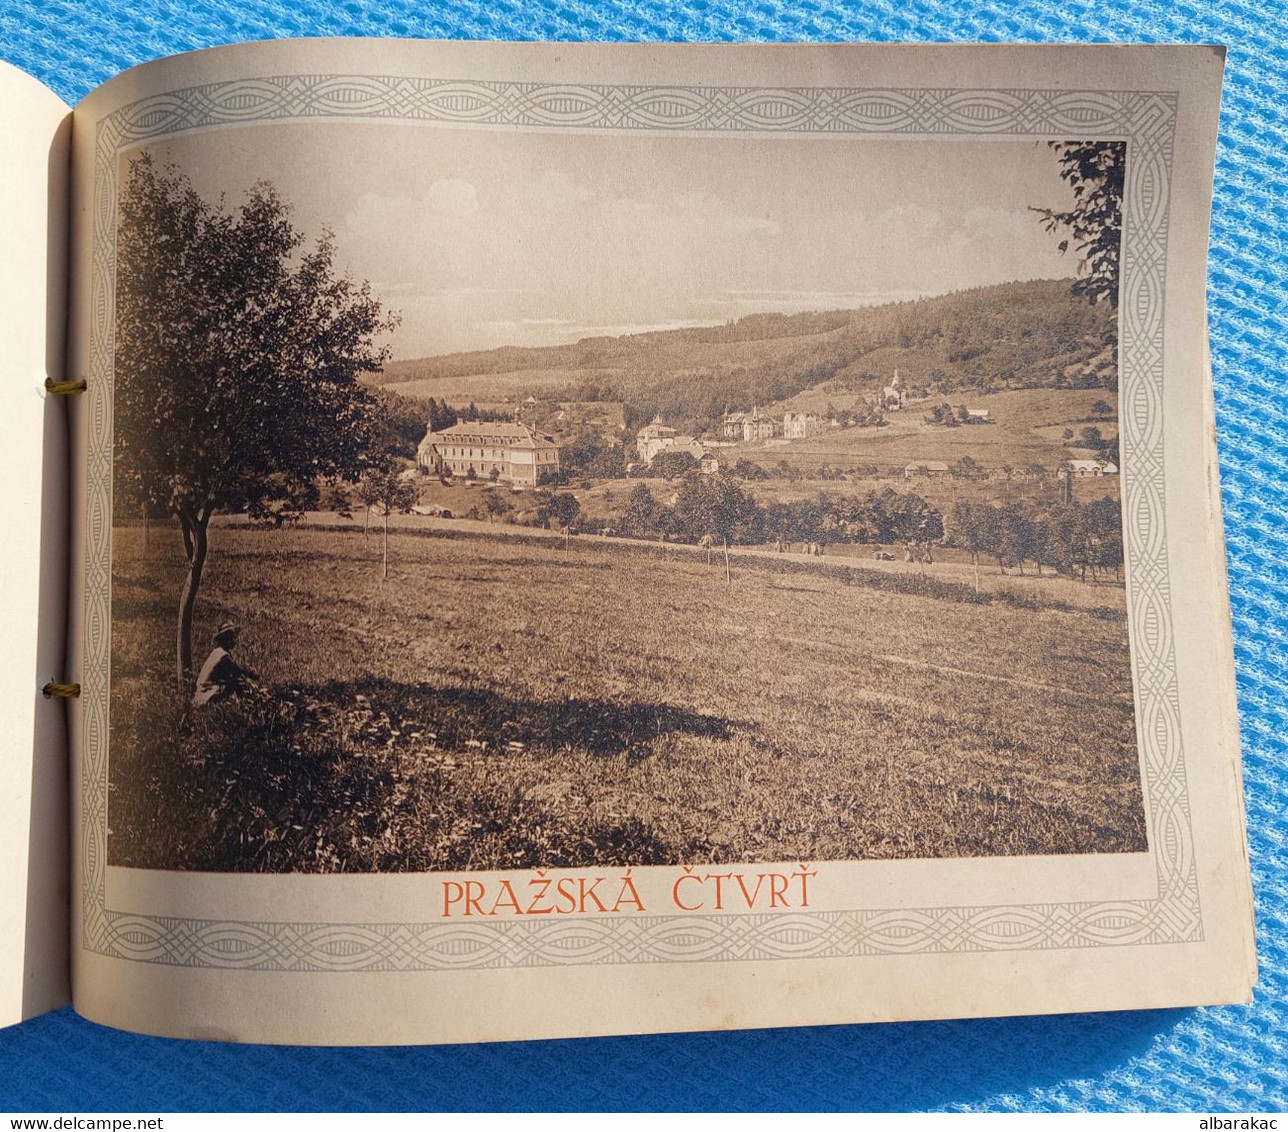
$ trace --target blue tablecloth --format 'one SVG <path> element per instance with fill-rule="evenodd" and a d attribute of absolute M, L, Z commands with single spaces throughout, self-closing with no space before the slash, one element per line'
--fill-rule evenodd
<path fill-rule="evenodd" d="M 1288 5 L 1205 0 L 1178 5 L 1162 0 L 1039 0 L 1024 7 L 988 0 L 869 0 L 863 6 L 826 1 L 519 0 L 353 3 L 336 0 L 243 0 L 235 6 L 206 0 L 0 0 L 0 56 L 35 75 L 71 101 L 129 65 L 181 51 L 253 38 L 316 35 L 374 35 L 465 38 L 652 40 L 1057 40 L 1220 42 L 1230 47 L 1218 164 L 1209 298 L 1261 971 L 1255 1006 L 1236 1008 L 389 1050 L 311 1050 L 171 1042 L 108 1031 L 64 1011 L 0 1033 L 0 1110 L 703 1109 L 1280 1110 L 1288 1108 L 1288 864 L 1284 831 L 1288 808 L 1284 677 L 1288 608 L 1279 588 L 1288 572 L 1288 421 L 1285 228 L 1288 215 Z"/>

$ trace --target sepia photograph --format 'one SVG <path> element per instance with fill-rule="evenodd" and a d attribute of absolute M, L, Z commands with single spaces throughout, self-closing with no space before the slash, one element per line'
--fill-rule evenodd
<path fill-rule="evenodd" d="M 1127 619 L 1119 424 L 1119 268 L 1127 143 L 1118 140 L 664 134 L 298 121 L 183 134 L 124 152 L 116 174 L 108 863 L 132 868 L 257 873 L 360 873 L 1144 853 L 1148 848 Z"/>

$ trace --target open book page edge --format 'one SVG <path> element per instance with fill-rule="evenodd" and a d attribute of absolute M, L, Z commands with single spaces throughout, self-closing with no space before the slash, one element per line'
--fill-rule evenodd
<path fill-rule="evenodd" d="M 1217 675 L 1221 685 L 1222 728 L 1225 738 L 1222 749 L 1227 753 L 1230 789 L 1239 802 L 1232 810 L 1231 817 L 1234 827 L 1231 836 L 1238 855 L 1232 858 L 1234 873 L 1230 880 L 1238 893 L 1244 917 L 1245 957 L 1247 991 L 1242 1001 L 1251 1002 L 1258 972 L 1254 908 L 1248 838 L 1241 745 L 1228 569 L 1211 358 L 1210 336 L 1205 327 L 1204 348 L 1208 398 L 1205 442 L 1213 542 L 1213 574 L 1218 590 L 1214 611 L 1216 618 L 1215 637 L 1219 642 Z"/>
<path fill-rule="evenodd" d="M 237 1040 L 356 1043 L 487 1040 L 562 1035 L 1245 1002 L 1254 975 L 1248 886 L 1240 810 L 1232 660 L 1213 472 L 1210 377 L 1203 362 L 1203 265 L 1221 52 L 1204 49 L 1107 49 L 1098 63 L 1095 50 L 992 49 L 786 48 L 616 50 L 581 46 L 314 42 L 227 48 L 131 72 L 93 94 L 77 127 L 78 162 L 92 166 L 96 118 L 184 86 L 246 80 L 225 111 L 245 126 L 248 101 L 298 95 L 283 75 L 307 75 L 306 93 L 327 87 L 317 76 L 438 76 L 538 84 L 559 77 L 581 98 L 617 83 L 765 83 L 791 89 L 862 82 L 885 88 L 1041 88 L 1078 83 L 1078 90 L 1181 91 L 1178 132 L 1179 172 L 1172 185 L 1167 320 L 1168 413 L 1155 405 L 1169 444 L 1166 529 L 1181 547 L 1169 566 L 1177 630 L 1179 691 L 1163 706 L 1165 724 L 1183 732 L 1193 826 L 1181 832 L 1185 852 L 1164 880 L 1183 889 L 1179 903 L 1158 911 L 1141 943 L 1117 942 L 1137 907 L 1100 905 L 1090 920 L 1035 947 L 959 947 L 971 916 L 936 921 L 944 941 L 907 956 L 855 949 L 841 957 L 667 962 L 641 951 L 642 960 L 564 967 L 533 931 L 531 961 L 476 966 L 450 958 L 480 944 L 497 956 L 524 933 L 482 923 L 430 954 L 441 933 L 432 881 L 405 876 L 324 877 L 175 874 L 103 866 L 102 840 L 94 840 L 79 910 L 77 1007 L 100 1022 L 149 1032 Z M 985 861 L 848 862 L 830 874 L 881 879 L 884 908 L 911 907 L 922 890 L 947 904 L 944 877 L 975 875 Z M 1133 863 L 1105 857 L 1066 862 L 1090 893 Z M 856 904 L 837 904 L 839 951 L 870 930 Z M 998 860 L 998 873 L 1061 871 L 1061 860 Z M 181 98 L 127 127 L 145 131 L 164 114 L 187 112 Z M 94 215 L 92 187 L 84 184 L 77 214 Z M 338 88 L 331 106 L 355 106 L 358 94 Z M 1047 896 L 1064 901 L 1075 921 L 1087 897 Z M 1153 849 L 1175 830 L 1164 821 L 1150 832 Z M 78 258 L 88 263 L 91 232 L 78 234 Z M 80 313 L 92 307 L 88 286 L 75 301 Z M 590 935 L 612 935 L 603 920 L 589 923 Z M 1058 64 L 1079 56 L 1076 79 Z"/>
<path fill-rule="evenodd" d="M 66 298 L 65 278 L 70 109 L 38 81 L 7 65 L 0 69 L 0 100 L 4 114 L 4 167 L 0 175 L 0 207 L 8 234 L 0 271 L 0 354 L 6 361 L 5 381 L 0 391 L 0 529 L 5 530 L 5 547 L 0 559 L 0 638 L 5 641 L 4 675 L 0 683 L 0 718 L 5 719 L 5 763 L 0 825 L 6 880 L 0 910 L 0 1025 L 58 1008 L 68 1001 L 68 901 L 67 740 L 64 703 L 43 698 L 39 690 L 48 679 L 64 679 L 68 538 L 67 407 L 42 389 L 45 377 L 61 378 Z"/>

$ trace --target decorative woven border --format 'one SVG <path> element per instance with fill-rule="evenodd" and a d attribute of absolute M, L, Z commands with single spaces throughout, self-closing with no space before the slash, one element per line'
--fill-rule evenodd
<path fill-rule="evenodd" d="M 84 947 L 109 957 L 182 966 L 268 970 L 385 971 L 818 958 L 884 954 L 1079 948 L 1197 941 L 1203 939 L 1180 726 L 1163 502 L 1163 367 L 1165 276 L 1176 92 L 907 89 L 664 87 L 489 82 L 347 75 L 296 75 L 245 79 L 198 86 L 128 104 L 99 122 L 95 149 L 84 622 L 81 876 Z M 1152 899 L 1083 903 L 695 917 L 686 916 L 416 924 L 326 924 L 193 920 L 110 910 L 106 903 L 111 514 L 114 271 L 119 155 L 127 147 L 181 133 L 219 126 L 304 119 L 414 122 L 582 130 L 1078 139 L 1117 138 L 1129 141 L 1120 304 L 1120 389 L 1125 531 L 1134 686 L 1158 895 Z"/>

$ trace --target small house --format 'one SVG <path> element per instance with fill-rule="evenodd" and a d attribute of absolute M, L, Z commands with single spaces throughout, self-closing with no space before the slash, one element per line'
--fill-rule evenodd
<path fill-rule="evenodd" d="M 906 465 L 903 470 L 904 478 L 909 479 L 917 477 L 939 478 L 948 475 L 949 471 L 948 464 L 942 461 L 921 461 Z"/>
<path fill-rule="evenodd" d="M 1066 463 L 1073 475 L 1079 477 L 1094 477 L 1118 474 L 1118 467 L 1109 460 L 1071 460 Z"/>

